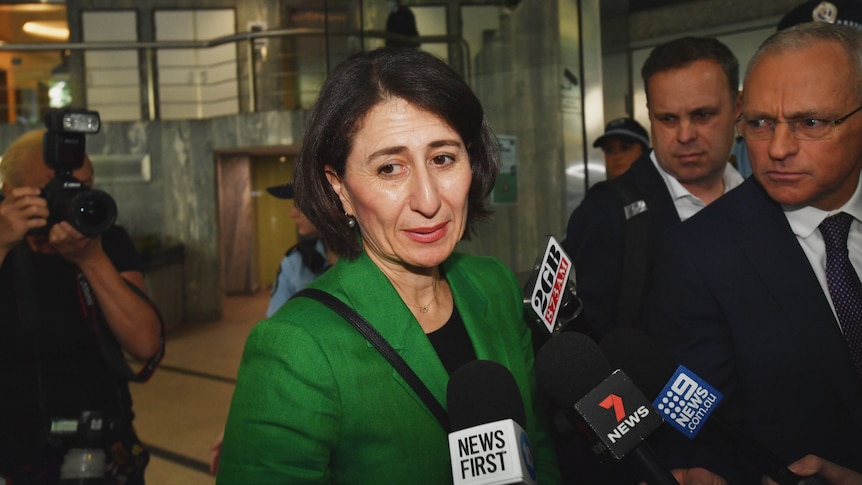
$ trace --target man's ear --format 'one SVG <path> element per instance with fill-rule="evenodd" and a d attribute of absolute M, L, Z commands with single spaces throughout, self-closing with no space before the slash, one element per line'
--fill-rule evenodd
<path fill-rule="evenodd" d="M 327 179 L 333 189 L 338 196 L 347 215 L 354 215 L 355 213 L 350 202 L 350 198 L 343 181 L 336 172 L 330 165 L 326 165 L 324 169 Z"/>

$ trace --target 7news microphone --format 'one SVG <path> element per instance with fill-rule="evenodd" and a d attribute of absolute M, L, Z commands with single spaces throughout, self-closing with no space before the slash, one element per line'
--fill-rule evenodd
<path fill-rule="evenodd" d="M 576 410 L 579 421 L 588 427 L 598 442 L 593 451 L 600 456 L 609 455 L 617 461 L 625 460 L 636 467 L 641 479 L 652 485 L 679 485 L 672 474 L 660 464 L 649 446 L 644 440 L 664 422 L 646 398 L 622 371 L 613 370 L 596 343 L 585 335 L 575 332 L 563 332 L 544 344 L 536 357 L 535 365 L 536 377 L 539 385 L 563 410 Z"/>
<path fill-rule="evenodd" d="M 735 453 L 755 474 L 766 475 L 781 485 L 826 485 L 826 481 L 820 476 L 801 477 L 788 470 L 786 462 L 742 430 L 722 418 L 718 406 L 723 396 L 719 391 L 685 367 L 677 365 L 662 344 L 641 331 L 630 328 L 620 328 L 609 332 L 602 340 L 600 346 L 608 360 L 615 366 L 625 371 L 639 388 L 649 396 L 656 396 L 654 405 L 669 425 L 690 439 L 694 439 L 701 430 L 712 439 L 729 446 Z"/>
<path fill-rule="evenodd" d="M 514 378 L 508 369 L 495 362 L 484 360 L 470 361 L 452 373 L 447 388 L 447 405 L 452 431 L 448 436 L 454 485 L 492 485 L 515 484 L 536 485 L 537 478 L 532 451 L 526 432 L 526 415 L 521 393 Z"/>

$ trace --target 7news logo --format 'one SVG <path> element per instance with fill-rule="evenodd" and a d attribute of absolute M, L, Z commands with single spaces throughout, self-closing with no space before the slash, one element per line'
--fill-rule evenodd
<path fill-rule="evenodd" d="M 604 446 L 616 459 L 620 459 L 637 446 L 663 422 L 646 397 L 636 388 L 628 377 L 621 370 L 617 370 L 574 405 L 585 423 Z"/>
<path fill-rule="evenodd" d="M 614 394 L 610 394 L 598 404 L 605 409 L 613 409 L 617 425 L 607 435 L 608 439 L 614 443 L 636 426 L 645 418 L 650 414 L 649 408 L 645 405 L 640 405 L 631 415 L 627 415 L 623 401 L 621 397 Z"/>
<path fill-rule="evenodd" d="M 701 428 L 723 397 L 721 393 L 687 368 L 679 365 L 676 372 L 656 399 L 653 404 L 665 421 L 677 428 L 686 436 L 692 439 L 698 434 Z"/>

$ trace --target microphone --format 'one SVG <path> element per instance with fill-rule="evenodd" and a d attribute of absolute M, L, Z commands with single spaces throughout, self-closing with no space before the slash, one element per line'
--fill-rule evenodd
<path fill-rule="evenodd" d="M 644 439 L 664 423 L 649 401 L 621 370 L 613 370 L 596 343 L 585 335 L 575 332 L 563 332 L 546 343 L 536 356 L 535 367 L 536 376 L 539 386 L 563 409 L 576 411 L 581 421 L 598 441 L 592 451 L 598 455 L 609 455 L 618 461 L 623 459 L 630 460 L 637 467 L 642 479 L 653 485 L 678 485 L 676 479 L 661 465 Z"/>
<path fill-rule="evenodd" d="M 576 293 L 574 274 L 574 270 L 571 259 L 565 252 L 560 244 L 553 236 L 549 236 L 545 250 L 536 261 L 524 289 L 525 293 L 524 303 L 530 307 L 538 325 L 545 329 L 551 335 L 556 335 L 564 327 L 581 313 L 582 304 Z"/>
<path fill-rule="evenodd" d="M 483 360 L 470 361 L 452 373 L 447 386 L 447 405 L 452 431 L 448 437 L 454 485 L 492 485 L 515 484 L 536 485 L 537 479 L 532 450 L 526 432 L 526 416 L 521 394 L 514 377 L 507 368 L 495 362 Z"/>
<path fill-rule="evenodd" d="M 778 456 L 745 432 L 724 419 L 717 408 L 723 396 L 719 391 L 684 366 L 678 366 L 662 343 L 650 337 L 642 331 L 631 328 L 618 328 L 608 333 L 602 340 L 600 346 L 611 363 L 625 371 L 648 396 L 656 396 L 653 405 L 661 410 L 660 415 L 668 424 L 688 438 L 693 439 L 702 431 L 710 438 L 718 440 L 736 450 L 762 475 L 766 475 L 780 485 L 827 485 L 826 481 L 818 475 L 803 477 L 794 474 Z"/>

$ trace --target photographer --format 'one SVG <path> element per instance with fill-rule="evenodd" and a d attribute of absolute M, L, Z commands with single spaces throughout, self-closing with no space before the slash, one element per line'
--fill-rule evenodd
<path fill-rule="evenodd" d="M 128 380 L 145 381 L 160 359 L 164 348 L 163 328 L 158 313 L 145 295 L 141 265 L 130 238 L 122 228 L 113 226 L 95 237 L 86 237 L 65 220 L 49 225 L 49 205 L 39 192 L 56 174 L 43 160 L 43 130 L 30 131 L 15 140 L 4 155 L 0 167 L 3 198 L 0 204 L 0 342 L 0 380 L 3 384 L 3 396 L 0 400 L 0 477 L 12 483 L 46 484 L 59 482 L 61 463 L 71 447 L 103 448 L 107 458 L 106 483 L 144 484 L 144 468 L 150 457 L 135 435 Z M 58 422 L 78 419 L 85 412 L 99 412 L 104 424 L 97 434 L 100 445 L 76 443 L 75 436 L 58 438 Z M 87 156 L 71 174 L 88 188 L 92 183 L 93 169 Z M 134 375 L 123 359 L 120 348 L 136 360 L 147 361 L 143 371 Z"/>

